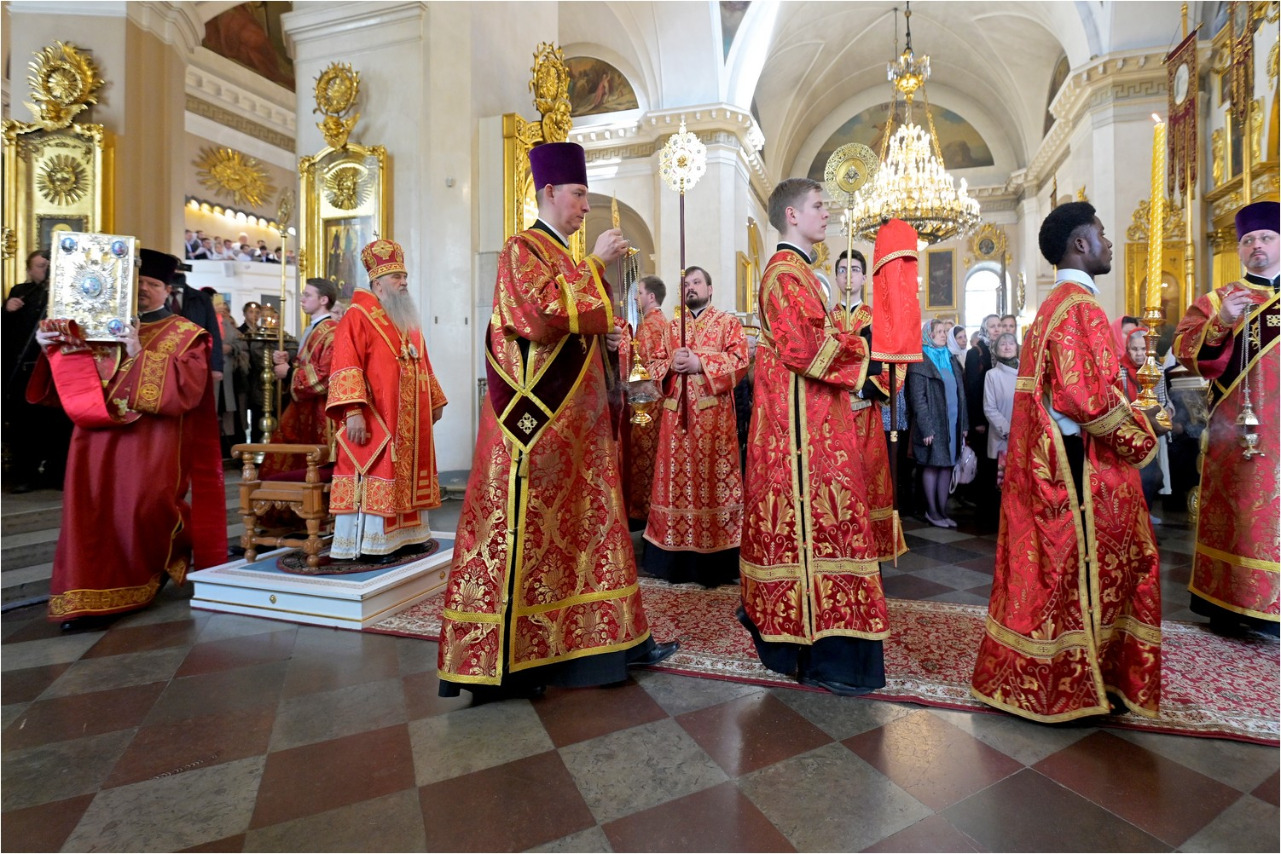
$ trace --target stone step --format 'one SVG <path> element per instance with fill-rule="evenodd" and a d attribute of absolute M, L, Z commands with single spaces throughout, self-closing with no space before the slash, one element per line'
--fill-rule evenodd
<path fill-rule="evenodd" d="M 11 571 L 46 563 L 52 561 L 58 537 L 58 529 L 33 531 L 5 536 L 0 547 L 0 565 L 6 578 Z"/>
<path fill-rule="evenodd" d="M 15 569 L 5 569 L 2 576 L 3 580 L 2 596 L 0 602 L 5 610 L 47 600 L 50 594 L 51 562 L 37 565 Z"/>

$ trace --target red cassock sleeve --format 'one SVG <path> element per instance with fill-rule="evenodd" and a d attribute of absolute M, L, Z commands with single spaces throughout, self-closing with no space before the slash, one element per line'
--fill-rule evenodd
<path fill-rule="evenodd" d="M 809 379 L 855 390 L 860 388 L 866 377 L 867 351 L 864 339 L 859 335 L 840 331 L 829 323 L 825 307 L 811 285 L 793 272 L 780 270 L 762 285 L 763 313 L 767 319 L 769 332 L 779 359 L 788 369 Z"/>
<path fill-rule="evenodd" d="M 517 336 L 541 343 L 552 343 L 567 334 L 604 334 L 615 328 L 608 285 L 603 275 L 604 263 L 593 254 L 575 267 L 557 263 L 561 260 L 551 255 L 565 250 L 550 245 L 550 239 L 527 231 L 513 237 L 505 246 L 505 258 L 500 259 L 497 286 L 501 293 L 499 308 L 503 316 L 504 332 L 509 336 Z"/>
<path fill-rule="evenodd" d="M 1052 377 L 1046 386 L 1050 389 L 1052 408 L 1077 423 L 1097 442 L 1103 443 L 1125 461 L 1137 466 L 1143 466 L 1157 451 L 1157 438 L 1145 418 L 1132 410 L 1118 382 L 1119 365 L 1111 330 L 1105 315 L 1095 302 L 1082 299 L 1068 305 L 1059 323 L 1051 327 L 1046 349 L 1047 369 Z"/>

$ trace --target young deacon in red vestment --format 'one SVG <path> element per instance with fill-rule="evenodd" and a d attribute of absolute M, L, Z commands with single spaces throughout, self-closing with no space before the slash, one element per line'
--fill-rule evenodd
<path fill-rule="evenodd" d="M 901 524 L 895 519 L 893 487 L 887 440 L 879 403 L 889 401 L 889 370 L 871 371 L 881 366 L 872 361 L 867 380 L 862 389 L 851 397 L 851 407 L 860 450 L 854 461 L 862 470 L 858 477 L 866 486 L 870 520 L 875 538 L 877 555 L 880 561 L 892 560 L 907 551 Z M 841 302 L 834 313 L 837 324 L 843 331 L 859 335 L 871 348 L 873 311 L 862 299 L 866 274 L 866 260 L 860 250 L 841 251 L 836 263 L 836 298 Z M 900 363 L 896 368 L 895 391 L 902 389 L 906 378 L 906 367 Z"/>
<path fill-rule="evenodd" d="M 629 519 L 644 527 L 649 517 L 651 497 L 661 418 L 655 417 L 646 425 L 630 424 L 627 459 L 628 469 L 626 502 Z M 635 334 L 636 350 L 641 361 L 648 365 L 661 345 L 668 329 L 668 322 L 661 309 L 666 292 L 665 283 L 657 276 L 646 276 L 639 280 L 635 298 L 639 315 L 642 319 Z M 629 368 L 631 356 L 625 353 L 621 363 Z"/>
<path fill-rule="evenodd" d="M 1174 353 L 1189 370 L 1211 381 L 1212 408 L 1202 458 L 1195 559 L 1190 584 L 1193 611 L 1210 617 L 1214 629 L 1229 632 L 1239 624 L 1271 634 L 1278 634 L 1281 581 L 1281 493 L 1278 485 L 1281 454 L 1281 402 L 1278 398 L 1278 377 L 1281 373 L 1279 279 L 1281 248 L 1278 232 L 1281 204 L 1261 201 L 1243 208 L 1236 216 L 1238 251 L 1246 272 L 1242 281 L 1234 282 L 1201 297 L 1189 309 L 1177 328 Z M 1259 424 L 1239 424 L 1247 401 Z M 1259 453 L 1246 453 L 1250 441 Z"/>
<path fill-rule="evenodd" d="M 825 308 L 821 286 L 809 263 L 813 245 L 824 239 L 828 217 L 819 182 L 795 177 L 776 186 L 769 201 L 770 220 L 783 239 L 765 268 L 758 302 L 762 328 L 757 353 L 753 411 L 749 430 L 740 567 L 743 603 L 738 616 L 752 634 L 762 663 L 778 672 L 797 675 L 798 681 L 845 695 L 865 693 L 885 686 L 882 642 L 889 634 L 887 610 L 878 564 L 879 549 L 869 513 L 871 502 L 858 455 L 863 454 L 850 397 L 863 387 L 869 369 L 868 346 L 860 335 L 842 330 Z"/>
<path fill-rule="evenodd" d="M 277 442 L 295 444 L 332 444 L 332 423 L 326 414 L 327 397 L 336 333 L 338 325 L 329 313 L 338 296 L 337 284 L 322 278 L 310 278 L 302 291 L 300 306 L 311 319 L 300 339 L 297 354 L 291 366 L 288 351 L 278 350 L 273 352 L 273 367 L 277 379 L 288 380 L 290 400 L 281 417 L 278 434 L 272 438 Z M 258 472 L 263 480 L 270 479 L 272 474 L 295 471 L 305 467 L 304 455 L 273 455 L 265 459 Z"/>
<path fill-rule="evenodd" d="M 1161 606 L 1157 547 L 1138 472 L 1157 452 L 1158 429 L 1153 426 L 1159 406 L 1142 415 L 1132 409 L 1118 383 L 1119 358 L 1108 319 L 1098 302 L 1094 277 L 1111 271 L 1112 250 L 1091 204 L 1076 202 L 1058 206 L 1045 220 L 1038 236 L 1043 256 L 1059 269 L 1056 287 L 1040 307 L 1026 337 L 1018 373 L 1002 494 L 1000 531 L 987 625 L 972 679 L 972 693 L 992 706 L 1041 722 L 1057 722 L 1110 712 L 1108 693 L 1139 715 L 1156 716 L 1161 694 Z"/>
<path fill-rule="evenodd" d="M 84 343 L 70 335 L 67 320 L 43 321 L 37 339 L 43 352 L 26 392 L 29 402 L 63 406 L 74 423 L 64 493 L 62 526 L 53 565 L 48 616 L 66 629 L 96 624 L 97 618 L 135 610 L 149 604 L 168 577 L 182 583 L 192 563 L 199 569 L 227 560 L 226 515 L 217 422 L 209 368 L 211 337 L 203 328 L 169 312 L 165 305 L 168 283 L 180 262 L 176 257 L 142 248 L 138 288 L 139 322 L 118 333 L 119 343 Z M 189 486 L 194 488 L 192 506 L 185 501 Z"/>
<path fill-rule="evenodd" d="M 689 266 L 685 277 L 685 347 L 681 346 L 681 319 L 673 319 L 647 367 L 664 394 L 643 565 L 648 573 L 675 583 L 695 581 L 709 588 L 736 581 L 743 505 L 733 390 L 748 368 L 747 341 L 740 320 L 710 305 L 712 291 L 711 276 L 701 267 Z"/>
<path fill-rule="evenodd" d="M 432 429 L 447 402 L 429 362 L 416 308 L 408 292 L 408 277 L 400 245 L 381 238 L 364 247 L 361 257 L 370 279 L 370 290 L 358 289 L 335 336 L 326 409 L 328 416 L 341 424 L 336 436 L 337 456 L 329 507 L 335 515 L 335 532 L 330 554 L 335 560 L 363 558 L 373 563 L 390 563 L 402 556 L 420 551 L 431 538 L 427 511 L 441 505 Z"/>
<path fill-rule="evenodd" d="M 618 452 L 607 395 L 603 338 L 615 329 L 610 290 L 603 276 L 608 264 L 622 255 L 628 245 L 617 229 L 603 232 L 592 254 L 579 264 L 570 255 L 567 236 L 578 230 L 589 209 L 583 148 L 572 143 L 546 143 L 531 150 L 530 161 L 540 206 L 536 226 L 510 237 L 500 255 L 493 310 L 485 341 L 488 389 L 446 591 L 439 654 L 440 695 L 455 696 L 465 687 L 479 700 L 540 694 L 546 685 L 587 686 L 623 681 L 628 663 L 656 663 L 677 651 L 678 643 L 654 644 L 640 598 L 634 554 L 623 506 Z"/>

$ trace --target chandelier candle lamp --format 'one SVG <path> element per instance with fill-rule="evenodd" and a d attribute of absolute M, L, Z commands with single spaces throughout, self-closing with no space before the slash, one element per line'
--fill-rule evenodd
<path fill-rule="evenodd" d="M 967 183 L 963 178 L 958 189 L 945 169 L 924 86 L 930 74 L 929 56 L 916 57 L 911 46 L 910 2 L 906 11 L 906 46 L 897 59 L 887 64 L 887 75 L 894 92 L 880 155 L 880 166 L 872 180 L 860 191 L 852 207 L 855 228 L 863 238 L 873 242 L 882 222 L 897 218 L 909 223 L 928 245 L 971 232 L 980 221 L 980 205 L 968 195 Z M 923 94 L 928 131 L 912 121 L 913 100 L 918 88 Z M 900 93 L 905 100 L 905 120 L 891 135 L 889 131 L 895 118 Z"/>

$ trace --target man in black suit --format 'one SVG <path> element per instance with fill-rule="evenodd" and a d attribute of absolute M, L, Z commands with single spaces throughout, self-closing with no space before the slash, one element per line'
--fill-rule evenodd
<path fill-rule="evenodd" d="M 213 338 L 213 348 L 210 355 L 210 364 L 213 380 L 217 382 L 221 381 L 224 365 L 221 330 L 216 311 L 209 296 L 186 284 L 186 275 L 181 268 L 190 269 L 189 265 L 179 264 L 180 270 L 174 274 L 169 286 L 170 292 L 167 306 L 172 313 L 180 315 L 207 330 Z"/>

